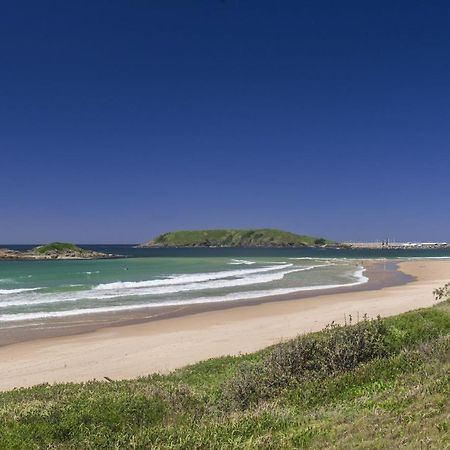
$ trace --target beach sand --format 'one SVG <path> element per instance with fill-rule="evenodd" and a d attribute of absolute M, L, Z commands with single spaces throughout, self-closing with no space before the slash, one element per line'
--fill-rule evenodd
<path fill-rule="evenodd" d="M 251 352 L 306 332 L 319 330 L 333 321 L 342 323 L 350 313 L 355 319 L 366 314 L 370 317 L 395 315 L 406 311 L 435 304 L 432 290 L 450 281 L 450 260 L 417 260 L 399 263 L 402 273 L 415 277 L 415 281 L 398 286 L 325 294 L 295 299 L 270 301 L 245 306 L 241 304 L 227 309 L 207 311 L 143 323 L 99 329 L 95 331 L 76 335 L 30 340 L 0 347 L 0 391 L 43 383 L 76 382 L 107 377 L 114 379 L 131 378 L 157 372 L 166 373 L 180 367 L 213 357 Z"/>

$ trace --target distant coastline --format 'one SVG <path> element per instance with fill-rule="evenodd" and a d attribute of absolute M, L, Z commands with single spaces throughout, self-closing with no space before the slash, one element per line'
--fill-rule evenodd
<path fill-rule="evenodd" d="M 215 229 L 171 231 L 160 235 L 151 240 L 136 246 L 138 248 L 325 248 L 383 250 L 412 249 L 425 250 L 450 248 L 450 243 L 444 242 L 392 242 L 388 240 L 375 242 L 340 242 L 315 236 L 301 235 L 283 230 L 267 228 L 259 229 Z"/>
<path fill-rule="evenodd" d="M 388 249 L 397 250 L 402 250 L 406 249 L 421 250 L 444 249 L 450 248 L 450 243 L 444 242 L 406 242 L 402 243 L 396 242 L 382 241 L 380 242 L 345 242 L 341 244 L 347 248 L 358 249 L 371 249 L 390 250 Z"/>

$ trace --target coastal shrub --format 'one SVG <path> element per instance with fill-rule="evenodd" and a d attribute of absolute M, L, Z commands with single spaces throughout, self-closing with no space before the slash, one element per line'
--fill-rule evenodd
<path fill-rule="evenodd" d="M 268 399 L 281 390 L 293 384 L 310 379 L 322 378 L 339 372 L 351 370 L 359 364 L 383 356 L 387 353 L 386 337 L 388 333 L 388 329 L 380 318 L 369 320 L 365 316 L 363 321 L 352 326 L 351 322 L 343 326 L 335 324 L 329 325 L 324 332 L 302 336 L 285 343 L 277 345 L 262 361 L 254 363 L 244 363 L 238 369 L 235 375 L 222 385 L 223 400 L 230 408 L 247 409 L 251 404 Z"/>
<path fill-rule="evenodd" d="M 450 298 L 450 283 L 448 283 L 443 286 L 434 290 L 433 292 L 433 296 L 434 294 L 436 300 L 439 301 L 444 300 Z"/>
<path fill-rule="evenodd" d="M 325 332 L 329 339 L 328 343 L 324 346 L 324 353 L 322 356 L 322 369 L 326 375 L 340 371 L 349 370 L 355 367 L 359 364 L 385 355 L 387 351 L 386 346 L 386 337 L 388 333 L 387 328 L 379 316 L 376 320 L 368 320 L 365 316 L 363 321 L 352 327 L 351 324 L 344 326 L 333 325 L 328 327 Z"/>

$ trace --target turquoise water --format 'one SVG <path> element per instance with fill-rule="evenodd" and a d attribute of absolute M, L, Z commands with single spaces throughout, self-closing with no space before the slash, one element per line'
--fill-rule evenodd
<path fill-rule="evenodd" d="M 97 249 L 127 255 L 127 258 L 106 260 L 72 261 L 0 261 L 0 327 L 10 327 L 25 321 L 35 322 L 50 318 L 90 315 L 101 313 L 151 309 L 168 306 L 216 303 L 243 300 L 310 290 L 323 289 L 361 284 L 367 281 L 360 259 L 390 257 L 418 257 L 413 253 L 400 255 L 387 252 L 354 252 L 334 250 L 262 249 L 134 249 L 129 246 L 92 246 Z M 450 253 L 436 252 L 425 254 L 419 252 L 418 256 L 447 257 Z"/>

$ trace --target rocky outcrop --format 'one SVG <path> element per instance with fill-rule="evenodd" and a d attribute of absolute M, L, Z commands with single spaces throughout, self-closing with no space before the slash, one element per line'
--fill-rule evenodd
<path fill-rule="evenodd" d="M 98 252 L 79 248 L 80 247 L 72 246 L 69 248 L 58 249 L 50 248 L 48 250 L 41 246 L 25 251 L 21 251 L 4 248 L 0 248 L 0 260 L 53 260 L 84 259 L 102 259 L 115 257 L 115 255 Z"/>

